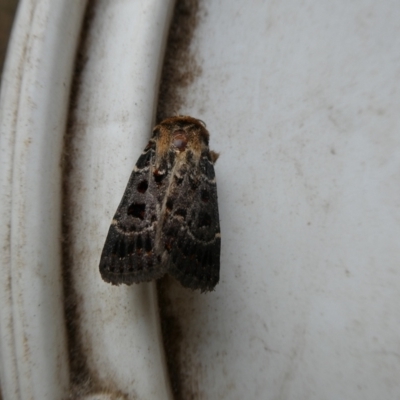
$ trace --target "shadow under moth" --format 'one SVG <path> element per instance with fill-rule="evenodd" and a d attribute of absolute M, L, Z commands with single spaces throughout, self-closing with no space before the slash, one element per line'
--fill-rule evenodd
<path fill-rule="evenodd" d="M 221 236 L 220 232 L 216 182 L 214 167 L 218 154 L 208 150 L 209 134 L 203 122 L 188 116 L 179 116 L 165 119 L 153 129 L 153 135 L 137 162 L 130 177 L 124 194 L 110 226 L 100 260 L 100 272 L 103 279 L 115 285 L 123 283 L 129 285 L 160 278 L 167 273 L 175 277 L 184 287 L 206 291 L 213 290 L 219 280 Z"/>

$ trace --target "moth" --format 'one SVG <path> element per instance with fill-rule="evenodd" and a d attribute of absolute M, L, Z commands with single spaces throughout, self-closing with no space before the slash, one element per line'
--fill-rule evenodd
<path fill-rule="evenodd" d="M 221 239 L 217 198 L 217 190 L 214 164 L 219 155 L 209 150 L 209 134 L 203 121 L 187 116 L 178 116 L 165 119 L 155 127 L 151 138 L 137 162 L 132 172 L 123 196 L 112 221 L 101 256 L 99 269 L 103 280 L 115 285 L 145 282 L 160 278 L 168 273 L 174 277 L 186 288 L 199 289 L 203 292 L 213 290 L 219 280 Z"/>

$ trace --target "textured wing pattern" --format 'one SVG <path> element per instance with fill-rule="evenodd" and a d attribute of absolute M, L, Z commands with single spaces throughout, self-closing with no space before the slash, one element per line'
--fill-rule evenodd
<path fill-rule="evenodd" d="M 184 165 L 179 173 L 174 176 L 168 196 L 165 203 L 164 221 L 161 221 L 161 240 L 164 250 L 162 258 L 168 272 L 176 278 L 183 286 L 204 291 L 212 290 L 219 281 L 220 255 L 220 248 L 221 244 L 216 184 L 213 164 L 209 152 L 205 152 L 197 165 Z"/>
<path fill-rule="evenodd" d="M 104 280 L 115 284 L 125 283 L 129 284 L 152 280 L 161 277 L 165 272 L 161 270 L 154 248 L 156 232 L 159 219 L 160 209 L 159 200 L 161 188 L 157 184 L 154 178 L 155 141 L 151 140 L 139 159 L 131 175 L 122 199 L 111 224 L 102 254 L 100 264 L 100 271 Z"/>

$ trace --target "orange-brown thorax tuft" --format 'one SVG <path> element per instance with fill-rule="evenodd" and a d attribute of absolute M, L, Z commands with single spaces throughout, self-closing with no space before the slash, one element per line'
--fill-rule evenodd
<path fill-rule="evenodd" d="M 200 157 L 202 150 L 208 147 L 209 135 L 204 123 L 201 121 L 192 117 L 186 116 L 180 116 L 176 117 L 171 117 L 164 120 L 153 129 L 158 130 L 159 134 L 157 142 L 157 158 L 159 159 L 165 156 L 168 151 L 172 148 L 177 152 L 181 153 L 187 150 L 191 150 L 195 156 Z"/>

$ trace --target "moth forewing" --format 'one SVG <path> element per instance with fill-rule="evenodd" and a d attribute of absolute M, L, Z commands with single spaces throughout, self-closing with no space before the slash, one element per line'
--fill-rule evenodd
<path fill-rule="evenodd" d="M 138 160 L 131 175 L 121 201 L 118 207 L 109 230 L 100 260 L 100 271 L 104 280 L 113 284 L 129 284 L 147 281 L 161 277 L 165 273 L 160 270 L 155 252 L 153 251 L 157 226 L 159 218 L 159 208 L 157 196 L 159 189 L 155 183 L 152 174 L 152 167 L 154 163 L 156 142 L 151 140 Z"/>

